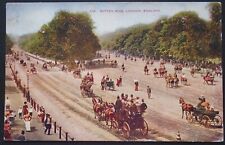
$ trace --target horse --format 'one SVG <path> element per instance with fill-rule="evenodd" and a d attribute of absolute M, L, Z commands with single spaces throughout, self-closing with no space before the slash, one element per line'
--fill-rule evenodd
<path fill-rule="evenodd" d="M 94 113 L 95 115 L 95 119 L 96 119 L 98 115 L 98 117 L 99 122 L 102 116 L 103 116 L 103 112 L 105 107 L 105 103 L 99 98 L 98 99 L 95 97 L 94 96 L 92 100 Z"/>
<path fill-rule="evenodd" d="M 187 78 L 182 76 L 181 77 L 180 79 L 182 84 L 186 85 L 187 83 Z"/>
<path fill-rule="evenodd" d="M 207 83 L 208 86 L 210 81 L 211 82 L 211 86 L 212 84 L 213 86 L 214 78 L 213 76 L 203 76 L 204 83 Z"/>
<path fill-rule="evenodd" d="M 20 61 L 20 64 L 23 64 L 24 62 L 24 60 L 22 58 Z"/>
<path fill-rule="evenodd" d="M 24 61 L 22 65 L 25 67 L 26 66 L 27 66 L 26 62 Z"/>
<path fill-rule="evenodd" d="M 46 70 L 47 70 L 47 64 L 45 62 L 42 66 L 43 69 Z"/>
<path fill-rule="evenodd" d="M 165 68 L 161 68 L 161 66 L 158 70 L 160 77 L 163 77 L 167 72 Z"/>
<path fill-rule="evenodd" d="M 180 63 L 179 65 L 175 65 L 174 69 L 175 73 L 181 73 L 182 69 L 182 67 Z"/>
<path fill-rule="evenodd" d="M 218 76 L 222 76 L 222 71 L 220 69 L 216 69 L 215 72 L 216 75 Z"/>
<path fill-rule="evenodd" d="M 179 99 L 179 104 L 181 104 L 182 112 L 182 120 L 183 118 L 184 112 L 186 116 L 186 120 L 187 118 L 187 113 L 191 114 L 191 112 L 192 112 L 194 108 L 193 105 L 186 103 L 185 102 L 183 98 L 181 96 Z"/>
<path fill-rule="evenodd" d="M 170 74 L 169 76 L 165 76 L 166 83 L 166 87 L 170 87 L 170 88 L 174 87 L 178 87 L 179 79 L 176 77 L 172 77 Z"/>
<path fill-rule="evenodd" d="M 67 71 L 67 68 L 63 65 L 61 69 L 61 71 Z"/>
<path fill-rule="evenodd" d="M 74 77 L 78 77 L 81 78 L 81 71 L 82 70 L 78 69 L 73 71 L 73 75 Z"/>
<path fill-rule="evenodd" d="M 192 77 L 194 77 L 195 69 L 193 67 L 190 72 Z"/>
<path fill-rule="evenodd" d="M 37 72 L 36 68 L 34 66 L 29 70 L 34 74 L 38 73 Z"/>
<path fill-rule="evenodd" d="M 155 77 L 157 77 L 158 73 L 157 69 L 155 68 L 153 71 L 154 78 Z"/>
<path fill-rule="evenodd" d="M 115 120 L 116 116 L 115 118 L 115 111 L 114 104 L 112 103 L 108 104 L 106 101 L 106 105 L 105 108 L 104 113 L 106 124 L 107 126 L 109 121 L 110 122 L 111 122 L 110 128 L 112 128 L 112 121 Z"/>
<path fill-rule="evenodd" d="M 172 81 L 173 87 L 178 87 L 179 79 L 177 77 L 173 77 L 173 83 Z"/>

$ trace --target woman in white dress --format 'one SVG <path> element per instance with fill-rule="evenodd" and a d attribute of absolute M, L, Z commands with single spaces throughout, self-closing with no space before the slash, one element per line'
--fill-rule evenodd
<path fill-rule="evenodd" d="M 31 131 L 31 125 L 30 127 L 31 120 L 31 116 L 29 114 L 25 114 L 27 115 L 24 115 L 24 119 L 25 127 L 26 131 Z"/>

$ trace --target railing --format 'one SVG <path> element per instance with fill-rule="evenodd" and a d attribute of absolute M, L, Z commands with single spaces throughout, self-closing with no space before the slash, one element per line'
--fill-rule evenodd
<path fill-rule="evenodd" d="M 36 112 L 39 112 L 42 105 L 38 104 L 35 100 L 35 99 L 31 97 L 29 90 L 24 86 L 26 85 L 22 86 L 22 83 L 20 78 L 19 78 L 12 68 L 11 64 L 10 67 L 10 68 L 12 72 L 13 76 L 13 77 L 18 88 L 22 91 L 23 95 L 27 100 L 27 102 L 29 102 Z M 60 138 L 61 140 L 63 136 L 64 137 L 66 141 L 74 141 L 74 137 L 71 137 L 69 134 L 69 133 L 62 129 L 62 126 L 58 125 L 56 121 L 51 118 L 50 121 L 53 127 L 53 131 L 56 135 L 58 133 L 59 140 Z"/>

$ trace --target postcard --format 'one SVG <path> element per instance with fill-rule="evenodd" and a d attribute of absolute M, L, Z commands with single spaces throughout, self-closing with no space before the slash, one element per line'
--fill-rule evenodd
<path fill-rule="evenodd" d="M 5 71 L 5 94 L 4 141 L 109 141 L 156 142 L 160 141 L 167 142 L 220 142 L 224 141 L 223 122 L 223 97 L 222 46 L 222 4 L 218 2 L 66 2 L 14 3 L 6 3 L 6 38 Z"/>

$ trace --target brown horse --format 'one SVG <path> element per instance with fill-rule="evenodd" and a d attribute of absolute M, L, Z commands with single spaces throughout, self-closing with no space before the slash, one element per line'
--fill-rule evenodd
<path fill-rule="evenodd" d="M 193 69 L 192 67 L 190 72 L 192 77 L 194 77 L 195 71 L 194 67 Z"/>
<path fill-rule="evenodd" d="M 203 76 L 204 83 L 207 83 L 208 86 L 210 81 L 211 85 L 213 85 L 214 79 L 214 77 L 212 76 Z"/>
<path fill-rule="evenodd" d="M 187 120 L 187 113 L 190 113 L 190 115 L 192 110 L 193 112 L 193 107 L 194 109 L 193 105 L 186 103 L 185 102 L 183 98 L 181 96 L 179 99 L 179 103 L 181 104 L 182 110 L 182 120 L 183 118 L 184 113 L 185 111 L 186 118 Z"/>
<path fill-rule="evenodd" d="M 112 128 L 112 121 L 115 120 L 115 116 L 116 118 L 115 113 L 114 104 L 110 104 L 106 103 L 105 110 L 104 109 L 105 122 L 106 120 L 106 124 L 107 126 L 109 121 L 110 123 L 111 121 L 110 128 Z"/>
<path fill-rule="evenodd" d="M 95 119 L 98 115 L 98 119 L 100 122 L 100 120 L 103 115 L 104 110 L 105 106 L 105 103 L 99 98 L 93 97 L 92 101 L 93 105 L 94 115 L 95 113 Z"/>

